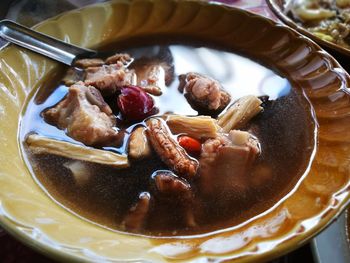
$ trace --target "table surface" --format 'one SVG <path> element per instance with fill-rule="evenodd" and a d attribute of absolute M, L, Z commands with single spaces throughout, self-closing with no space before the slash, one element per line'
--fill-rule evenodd
<path fill-rule="evenodd" d="M 102 2 L 105 0 L 53 0 L 49 1 L 43 0 L 22 0 L 18 1 L 6 0 L 1 0 L 0 7 L 0 19 L 4 17 L 12 19 L 27 26 L 31 26 L 56 14 L 96 2 Z M 4 263 L 27 262 L 53 262 L 52 260 L 45 257 L 28 248 L 13 238 L 0 228 L 0 262 Z M 273 13 L 269 9 L 265 0 L 218 0 L 218 2 L 248 10 L 252 12 L 257 13 L 275 20 L 278 20 Z M 313 262 L 310 246 L 306 244 L 305 246 L 281 258 L 275 260 L 270 263 L 277 263 Z M 0 38 L 0 48 L 4 43 Z M 40 12 L 37 10 L 45 10 L 45 12 Z M 3 11 L 8 9 L 8 12 Z"/>

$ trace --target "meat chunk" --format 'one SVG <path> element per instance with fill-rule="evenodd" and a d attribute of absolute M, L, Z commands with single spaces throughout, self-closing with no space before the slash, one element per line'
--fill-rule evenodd
<path fill-rule="evenodd" d="M 256 115 L 264 109 L 261 107 L 262 101 L 257 97 L 252 95 L 248 95 L 243 97 L 239 99 L 228 108 L 227 111 L 220 115 L 218 119 L 218 124 L 222 127 L 224 132 L 227 133 L 233 129 L 238 129 L 244 126 L 248 122 Z"/>
<path fill-rule="evenodd" d="M 69 68 L 66 73 L 62 81 L 66 86 L 70 86 L 73 85 L 78 82 L 83 80 L 84 78 L 84 72 L 75 68 Z"/>
<path fill-rule="evenodd" d="M 184 79 L 184 85 L 183 89 L 186 97 L 188 101 L 194 109 L 200 112 L 214 112 L 217 114 L 221 112 L 229 103 L 231 99 L 231 97 L 223 88 L 219 82 L 213 79 L 203 75 L 196 73 L 186 73 L 185 77 L 184 75 L 179 77 Z"/>
<path fill-rule="evenodd" d="M 146 47 L 142 49 L 142 56 L 137 58 L 130 66 L 135 70 L 138 77 L 138 85 L 143 87 L 152 86 L 157 86 L 161 91 L 165 86 L 169 86 L 174 79 L 175 74 L 174 73 L 175 71 L 173 58 L 171 50 L 167 47 L 161 47 L 157 48 L 151 47 Z M 135 54 L 137 57 L 137 52 Z"/>
<path fill-rule="evenodd" d="M 220 195 L 229 193 L 233 191 L 242 192 L 246 189 L 248 180 L 247 174 L 256 157 L 260 152 L 259 144 L 257 139 L 249 133 L 244 131 L 233 130 L 227 135 L 221 135 L 214 139 L 209 139 L 203 144 L 201 156 L 200 160 L 199 177 L 202 193 L 206 195 L 220 194 Z"/>
<path fill-rule="evenodd" d="M 119 87 L 125 85 L 136 85 L 136 75 L 133 70 L 128 70 L 126 67 L 133 61 L 129 54 L 120 54 L 118 53 L 104 60 L 99 58 L 86 58 L 75 61 L 74 66 L 84 70 L 71 69 L 71 72 L 65 77 L 64 81 L 66 85 L 72 85 L 80 80 L 84 80 L 87 85 L 91 85 L 99 89 L 106 96 L 114 94 Z"/>
<path fill-rule="evenodd" d="M 159 96 L 163 93 L 161 88 L 158 86 L 152 85 L 149 85 L 145 86 L 140 86 L 144 91 L 150 94 L 155 96 Z"/>
<path fill-rule="evenodd" d="M 75 61 L 74 66 L 85 69 L 91 67 L 99 67 L 104 65 L 117 64 L 122 63 L 120 64 L 126 65 L 132 61 L 132 59 L 129 54 L 123 53 L 117 53 L 114 55 L 109 57 L 104 61 L 103 59 L 99 58 L 86 58 L 80 59 Z"/>
<path fill-rule="evenodd" d="M 147 192 L 142 192 L 139 196 L 137 203 L 132 207 L 131 208 L 125 218 L 122 224 L 127 230 L 132 231 L 137 231 L 142 228 L 142 227 L 145 222 L 150 206 L 151 197 L 149 193 Z"/>
<path fill-rule="evenodd" d="M 128 65 L 133 60 L 131 56 L 129 54 L 125 53 L 116 53 L 115 55 L 111 56 L 106 59 L 105 64 L 109 65 L 111 64 L 115 64 L 122 63 L 124 65 Z"/>
<path fill-rule="evenodd" d="M 191 186 L 184 178 L 180 178 L 170 171 L 162 170 L 155 172 L 152 176 L 155 181 L 156 191 L 155 195 L 161 195 L 161 197 L 168 198 L 168 202 L 177 202 L 181 212 L 182 210 L 184 215 L 183 217 L 184 223 L 188 226 L 192 226 L 192 227 L 196 225 L 192 207 L 193 203 L 193 195 L 192 191 Z"/>
<path fill-rule="evenodd" d="M 151 67 L 150 67 L 148 71 L 146 80 L 147 80 L 148 85 L 153 85 L 157 86 L 161 88 L 165 87 L 165 71 L 162 66 L 158 65 L 156 65 Z"/>
<path fill-rule="evenodd" d="M 141 159 L 150 156 L 151 152 L 151 146 L 148 140 L 147 136 L 145 132 L 145 128 L 143 127 L 137 127 L 132 133 L 130 137 L 129 146 L 129 156 L 132 158 L 137 159 Z"/>
<path fill-rule="evenodd" d="M 104 65 L 97 67 L 90 67 L 85 70 L 86 75 L 85 78 L 85 82 L 87 85 L 91 85 L 99 89 L 104 96 L 113 95 L 119 88 L 123 86 L 134 85 L 136 84 L 136 75 L 134 71 L 129 69 L 125 68 L 122 62 L 118 62 L 117 64 Z"/>
<path fill-rule="evenodd" d="M 83 58 L 85 59 L 80 59 L 75 61 L 74 66 L 85 69 L 85 68 L 92 67 L 98 67 L 103 65 L 104 63 L 104 61 L 102 59 L 98 58 Z"/>
<path fill-rule="evenodd" d="M 198 162 L 187 155 L 186 151 L 184 150 L 172 136 L 168 128 L 162 120 L 156 118 L 152 118 L 147 121 L 148 128 L 147 133 L 149 138 L 152 146 L 163 162 L 168 165 L 168 167 L 176 173 L 186 178 L 192 178 L 195 176 L 198 166 Z"/>
<path fill-rule="evenodd" d="M 86 86 L 81 82 L 78 83 L 70 87 L 68 94 L 64 99 L 55 106 L 47 110 L 43 113 L 45 120 L 61 129 L 66 129 L 68 135 L 76 140 L 88 145 L 96 145 L 100 146 L 112 144 L 112 145 L 116 145 L 120 136 L 114 128 L 115 124 L 115 119 L 110 108 L 97 89 L 91 86 Z"/>
<path fill-rule="evenodd" d="M 145 65 L 137 67 L 138 85 L 142 87 L 145 91 L 151 94 L 156 96 L 160 96 L 162 93 L 162 89 L 166 88 L 165 87 L 165 72 L 164 68 L 160 65 Z"/>

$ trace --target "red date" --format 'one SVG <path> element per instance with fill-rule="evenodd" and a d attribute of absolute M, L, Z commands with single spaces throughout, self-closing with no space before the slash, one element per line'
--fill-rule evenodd
<path fill-rule="evenodd" d="M 121 94 L 118 96 L 117 103 L 122 115 L 126 120 L 135 121 L 140 121 L 151 115 L 156 113 L 157 111 L 154 105 L 154 101 L 152 97 L 139 87 L 129 85 L 131 86 L 125 86 L 121 88 Z"/>

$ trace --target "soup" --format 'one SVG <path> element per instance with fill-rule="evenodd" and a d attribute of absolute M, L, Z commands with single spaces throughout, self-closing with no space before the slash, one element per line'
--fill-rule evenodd
<path fill-rule="evenodd" d="M 315 145 L 315 124 L 309 103 L 300 90 L 293 87 L 289 81 L 264 66 L 216 46 L 201 46 L 194 43 L 180 44 L 176 41 L 153 40 L 130 48 L 123 44 L 106 46 L 103 50 L 117 50 L 123 52 L 100 59 L 84 59 L 76 62 L 77 69 L 57 69 L 29 101 L 21 123 L 20 137 L 28 164 L 34 177 L 47 193 L 61 205 L 77 215 L 112 230 L 157 236 L 189 235 L 206 233 L 234 226 L 260 214 L 271 208 L 291 191 L 308 168 Z"/>

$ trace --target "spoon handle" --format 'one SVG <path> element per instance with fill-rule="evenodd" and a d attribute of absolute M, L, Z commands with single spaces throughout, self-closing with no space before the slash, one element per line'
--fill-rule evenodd
<path fill-rule="evenodd" d="M 16 23 L 10 20 L 2 20 L 0 23 L 0 37 L 12 43 L 23 47 L 65 64 L 71 66 L 77 57 L 91 57 L 95 55 L 96 51 L 85 49 L 66 43 L 62 41 L 40 33 Z"/>

